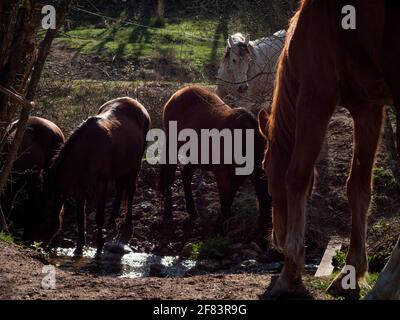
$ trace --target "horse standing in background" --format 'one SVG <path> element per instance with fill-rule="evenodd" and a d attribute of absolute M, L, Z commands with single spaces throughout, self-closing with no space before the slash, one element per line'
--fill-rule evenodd
<path fill-rule="evenodd" d="M 14 163 L 10 178 L 8 183 L 1 203 L 3 211 L 13 223 L 15 227 L 22 227 L 24 230 L 24 240 L 29 241 L 37 240 L 32 238 L 32 229 L 34 225 L 40 222 L 41 218 L 40 214 L 42 201 L 41 193 L 42 189 L 42 176 L 49 168 L 55 155 L 60 149 L 64 141 L 64 136 L 60 128 L 50 121 L 43 118 L 31 116 L 28 120 L 27 125 L 18 153 L 17 158 Z M 8 140 L 5 146 L 6 153 L 15 135 L 16 121 L 10 128 L 8 135 Z"/>
<path fill-rule="evenodd" d="M 272 96 L 275 74 L 276 64 L 284 43 L 286 35 L 286 30 L 280 30 L 271 36 L 252 41 L 238 33 L 229 36 L 224 56 L 221 61 L 218 71 L 217 80 L 217 88 L 216 92 L 222 100 L 229 95 L 238 100 L 238 105 L 256 114 L 266 100 Z"/>
<path fill-rule="evenodd" d="M 400 300 L 400 236 L 392 252 L 391 256 L 389 260 L 380 274 L 374 287 L 368 294 L 366 297 L 367 300 Z"/>
<path fill-rule="evenodd" d="M 363 277 L 368 267 L 366 248 L 367 213 L 371 196 L 371 175 L 382 124 L 383 106 L 388 103 L 400 107 L 400 40 L 400 3 L 396 1 L 370 0 L 351 0 L 323 1 L 303 0 L 300 8 L 291 21 L 286 40 L 279 62 L 271 117 L 269 121 L 269 144 L 264 163 L 269 181 L 269 191 L 273 201 L 273 239 L 275 246 L 285 254 L 285 264 L 278 280 L 270 293 L 271 297 L 302 292 L 304 288 L 301 277 L 305 251 L 304 244 L 306 199 L 313 186 L 313 170 L 324 139 L 328 124 L 336 105 L 340 104 L 349 110 L 354 120 L 354 145 L 352 165 L 347 182 L 347 194 L 351 211 L 351 239 L 346 264 L 354 267 L 356 279 Z M 356 29 L 346 29 L 342 27 L 342 8 L 351 4 L 356 10 Z M 359 286 L 353 290 L 342 288 L 342 280 L 346 273 L 342 271 L 329 287 L 331 293 L 339 295 L 359 294 Z"/>
<path fill-rule="evenodd" d="M 77 206 L 78 241 L 75 255 L 81 255 L 85 244 L 85 204 L 86 200 L 93 197 L 96 204 L 97 242 L 97 255 L 101 254 L 104 243 L 103 235 L 104 215 L 107 186 L 109 182 L 115 182 L 116 188 L 116 195 L 110 220 L 110 225 L 115 224 L 115 220 L 119 213 L 122 199 L 123 199 L 126 213 L 124 224 L 120 227 L 120 236 L 124 241 L 128 241 L 132 232 L 132 202 L 146 144 L 146 136 L 150 126 L 150 118 L 145 108 L 136 100 L 126 97 L 122 97 L 110 101 L 101 106 L 97 115 L 86 120 L 71 136 L 66 142 L 58 155 L 45 178 L 44 189 L 47 199 L 44 209 L 44 216 L 47 222 L 42 226 L 46 231 L 50 226 L 50 232 L 43 232 L 44 241 L 48 245 L 62 225 L 62 212 L 60 212 L 66 197 L 71 196 L 75 199 Z"/>

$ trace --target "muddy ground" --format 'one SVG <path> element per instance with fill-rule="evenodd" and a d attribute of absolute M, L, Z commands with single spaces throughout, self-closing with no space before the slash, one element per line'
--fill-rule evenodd
<path fill-rule="evenodd" d="M 0 299 L 198 299 L 202 300 L 211 299 L 261 299 L 272 278 L 270 274 L 254 274 L 250 273 L 221 275 L 215 274 L 195 276 L 180 278 L 160 278 L 152 277 L 129 279 L 124 279 L 112 277 L 102 277 L 92 274 L 76 272 L 66 272 L 57 268 L 56 275 L 56 290 L 46 290 L 42 288 L 42 282 L 44 275 L 41 268 L 48 262 L 35 252 L 12 245 L 0 241 L 0 268 Z M 327 299 L 327 295 L 310 285 L 310 295 L 306 298 Z"/>
<path fill-rule="evenodd" d="M 74 271 L 57 269 L 57 291 L 46 291 L 40 287 L 42 265 L 49 263 L 33 252 L 16 246 L 0 242 L 0 260 L 7 263 L 0 263 L 0 297 L 15 299 L 90 299 L 94 298 L 121 299 L 129 298 L 142 299 L 162 298 L 203 299 L 257 299 L 268 287 L 272 276 L 269 272 L 242 268 L 238 271 L 231 267 L 249 260 L 256 260 L 259 265 L 282 260 L 280 255 L 255 238 L 256 203 L 252 186 L 248 183 L 240 189 L 233 206 L 234 215 L 227 223 L 228 234 L 234 248 L 224 263 L 220 263 L 215 267 L 190 273 L 178 278 L 167 278 L 153 277 L 126 279 L 84 272 L 76 267 Z M 160 200 L 158 190 L 158 168 L 144 162 L 134 200 L 134 232 L 129 244 L 134 251 L 173 256 L 186 255 L 184 248 L 189 243 L 204 242 L 213 237 L 213 226 L 219 210 L 219 203 L 216 185 L 211 173 L 196 172 L 193 182 L 193 190 L 199 217 L 193 221 L 185 211 L 183 189 L 178 172 L 177 179 L 173 189 L 174 221 L 172 230 L 165 230 L 160 209 Z M 329 126 L 326 142 L 317 165 L 318 174 L 313 194 L 308 204 L 306 241 L 307 251 L 307 263 L 318 263 L 329 240 L 334 237 L 341 241 L 346 249 L 350 228 L 350 216 L 344 188 L 352 153 L 352 121 L 348 112 L 338 107 Z M 388 145 L 388 140 L 384 139 L 380 144 L 375 181 L 375 188 L 369 216 L 369 231 L 368 244 L 376 271 L 380 271 L 387 256 L 380 256 L 382 252 L 390 252 L 399 231 L 399 219 L 400 193 L 397 181 L 399 170 L 398 165 Z M 105 81 L 110 81 L 109 75 L 104 76 L 104 71 L 119 69 L 111 61 L 105 62 L 93 56 L 83 56 L 61 46 L 55 46 L 47 64 L 47 74 L 55 73 L 62 77 L 62 70 L 68 70 L 67 78 L 84 79 L 92 77 Z M 139 99 L 149 111 L 154 127 L 160 127 L 161 107 L 180 84 L 152 81 L 140 86 L 134 85 L 130 88 L 115 88 L 107 82 L 104 88 L 105 96 L 111 98 L 126 94 Z M 55 105 L 50 108 L 39 108 L 36 113 L 45 116 L 59 125 L 68 136 L 74 128 L 107 99 L 97 92 L 91 93 L 89 89 L 84 99 L 93 106 L 81 113 L 67 118 L 62 112 L 63 105 Z M 72 203 L 59 244 L 63 246 L 73 246 L 76 240 L 76 229 Z M 315 279 L 307 276 L 311 296 L 318 299 L 330 298 L 323 291 L 322 286 L 314 283 Z M 87 216 L 89 245 L 94 245 L 94 214 L 89 208 Z M 47 86 L 52 80 L 45 77 L 40 93 L 43 106 L 52 93 Z M 130 81 L 129 68 L 122 70 L 122 79 Z M 69 98 L 73 88 L 67 87 L 71 92 L 61 93 Z M 109 205 L 113 199 L 111 191 Z M 257 241 L 261 251 L 255 245 Z"/>

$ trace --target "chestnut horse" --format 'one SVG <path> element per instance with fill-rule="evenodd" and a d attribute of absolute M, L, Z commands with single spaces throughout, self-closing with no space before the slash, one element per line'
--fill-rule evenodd
<path fill-rule="evenodd" d="M 193 216 L 197 214 L 192 194 L 191 183 L 196 168 L 213 172 L 216 179 L 220 198 L 221 212 L 216 225 L 216 232 L 223 232 L 223 223 L 231 214 L 231 207 L 235 194 L 248 176 L 252 180 L 257 195 L 259 210 L 259 222 L 260 228 L 265 229 L 271 226 L 270 215 L 271 201 L 267 192 L 267 181 L 262 168 L 266 139 L 259 131 L 257 120 L 246 109 L 233 109 L 226 105 L 217 95 L 206 89 L 198 86 L 190 86 L 178 90 L 164 106 L 163 117 L 164 126 L 167 132 L 167 141 L 169 121 L 176 121 L 178 133 L 184 129 L 193 129 L 200 138 L 202 129 L 216 129 L 220 131 L 226 129 L 232 130 L 237 129 L 249 129 L 254 131 L 254 154 L 250 155 L 254 158 L 254 171 L 249 175 L 236 175 L 234 170 L 237 166 L 234 161 L 230 164 L 223 164 L 222 156 L 220 164 L 200 164 L 201 153 L 198 149 L 198 164 L 191 163 L 184 165 L 181 174 L 184 188 L 187 212 Z M 164 205 L 164 218 L 172 220 L 172 202 L 171 187 L 175 178 L 176 164 L 163 164 L 161 167 L 160 184 Z M 217 151 L 210 149 L 209 159 L 213 158 L 213 154 Z M 182 146 L 183 142 L 179 142 L 178 147 Z M 242 139 L 243 150 L 246 150 Z M 221 155 L 224 153 L 221 146 Z"/>
<path fill-rule="evenodd" d="M 97 242 L 97 255 L 101 254 L 104 242 L 103 236 L 104 214 L 107 184 L 115 181 L 116 195 L 109 224 L 113 224 L 119 213 L 122 199 L 124 199 L 126 214 L 125 220 L 120 230 L 122 236 L 125 241 L 130 237 L 132 230 L 132 202 L 138 176 L 146 144 L 145 139 L 150 127 L 150 118 L 145 108 L 137 101 L 128 97 L 122 97 L 110 101 L 101 106 L 97 115 L 86 120 L 71 136 L 66 142 L 58 155 L 45 178 L 44 185 L 44 191 L 47 196 L 47 202 L 44 209 L 44 215 L 47 220 L 46 228 L 51 228 L 52 233 L 44 233 L 46 244 L 50 244 L 53 237 L 62 225 L 62 215 L 61 208 L 66 197 L 71 196 L 75 199 L 77 206 L 78 241 L 75 254 L 81 256 L 85 240 L 85 201 L 93 196 L 96 204 Z"/>
<path fill-rule="evenodd" d="M 351 212 L 351 238 L 346 264 L 353 266 L 357 280 L 367 272 L 366 237 L 366 220 L 371 194 L 371 173 L 381 129 L 383 113 L 383 105 L 392 103 L 396 106 L 400 106 L 400 82 L 398 78 L 400 70 L 400 24 L 400 4 L 396 1 L 366 0 L 343 0 L 331 1 L 303 0 L 299 10 L 292 18 L 285 45 L 278 64 L 278 71 L 269 130 L 269 144 L 264 163 L 269 181 L 269 191 L 273 201 L 273 242 L 285 255 L 285 264 L 278 280 L 270 292 L 270 296 L 279 296 L 286 293 L 296 293 L 305 290 L 300 276 L 304 263 L 305 208 L 307 195 L 311 190 L 313 182 L 313 170 L 324 139 L 328 124 L 336 105 L 343 105 L 350 111 L 354 122 L 354 146 L 351 170 L 347 182 L 347 194 Z M 341 286 L 345 274 L 344 269 L 329 287 L 330 292 L 342 295 L 359 293 L 359 285 L 353 290 L 346 290 Z M 343 28 L 348 18 L 342 11 L 348 12 L 346 5 L 354 6 L 356 15 L 356 29 Z"/>
<path fill-rule="evenodd" d="M 42 175 L 43 171 L 47 171 L 51 164 L 52 160 L 61 147 L 64 142 L 64 136 L 61 130 L 52 122 L 43 118 L 37 117 L 30 117 L 28 120 L 26 130 L 24 134 L 16 160 L 13 165 L 10 180 L 6 188 L 4 196 L 2 200 L 2 208 L 15 226 L 20 226 L 24 228 L 24 240 L 31 241 L 37 239 L 32 239 L 32 230 L 33 224 L 40 222 L 41 191 L 42 185 Z M 8 137 L 8 141 L 5 147 L 6 153 L 15 135 L 17 121 L 10 129 Z M 25 198 L 21 199 L 18 195 L 25 192 Z"/>

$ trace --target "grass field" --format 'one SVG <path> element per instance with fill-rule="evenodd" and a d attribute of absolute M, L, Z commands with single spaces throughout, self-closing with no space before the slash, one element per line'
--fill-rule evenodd
<path fill-rule="evenodd" d="M 83 53 L 97 54 L 100 58 L 112 57 L 116 56 L 134 60 L 145 65 L 166 54 L 185 64 L 185 68 L 190 68 L 201 72 L 204 66 L 216 65 L 223 54 L 229 30 L 229 22 L 223 21 L 198 19 L 174 21 L 164 20 L 161 27 L 153 19 L 136 21 L 132 20 L 123 21 L 123 19 L 106 25 L 102 23 L 80 26 L 60 34 L 58 40 Z"/>

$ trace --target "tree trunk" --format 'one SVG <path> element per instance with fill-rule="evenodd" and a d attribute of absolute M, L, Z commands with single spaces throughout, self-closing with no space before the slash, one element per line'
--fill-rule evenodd
<path fill-rule="evenodd" d="M 157 18 L 161 19 L 164 18 L 165 10 L 165 4 L 164 0 L 157 0 L 157 7 L 156 12 Z"/>
<path fill-rule="evenodd" d="M 37 35 L 41 6 L 38 1 L 30 0 L 22 1 L 6 0 L 0 4 L 0 26 L 3 31 L 0 36 L 0 84 L 3 88 L 0 92 L 0 153 L 8 137 L 7 130 L 14 116 L 17 109 L 21 104 L 16 97 L 25 95 L 20 113 L 16 131 L 8 153 L 2 164 L 0 172 L 0 196 L 2 196 L 26 128 L 30 113 L 34 103 L 28 103 L 34 99 L 45 61 L 49 52 L 51 44 L 59 28 L 63 25 L 67 11 L 73 0 L 61 0 L 56 11 L 56 29 L 49 28 L 37 54 Z M 2 212 L 0 209 L 0 220 L 5 220 Z M 16 91 L 20 94 L 10 93 L 11 89 Z"/>

